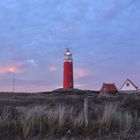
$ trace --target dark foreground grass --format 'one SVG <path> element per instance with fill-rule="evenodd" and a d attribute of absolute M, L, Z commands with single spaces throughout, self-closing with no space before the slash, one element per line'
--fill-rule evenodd
<path fill-rule="evenodd" d="M 140 138 L 140 96 L 136 95 L 109 97 L 101 97 L 97 95 L 88 96 L 89 105 L 88 109 L 89 113 L 88 122 L 89 122 L 88 126 L 85 126 L 84 111 L 84 101 L 85 95 L 79 94 L 47 94 L 43 93 L 35 94 L 19 94 L 1 93 L 0 96 L 0 140 L 53 140 L 57 139 L 68 140 L 91 140 L 95 139 L 100 140 L 118 139 L 139 140 Z"/>

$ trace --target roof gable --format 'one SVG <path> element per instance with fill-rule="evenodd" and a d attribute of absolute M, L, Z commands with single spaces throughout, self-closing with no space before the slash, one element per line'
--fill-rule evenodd
<path fill-rule="evenodd" d="M 131 80 L 127 79 L 122 86 L 121 85 L 120 91 L 131 91 L 139 89 L 138 88 Z"/>

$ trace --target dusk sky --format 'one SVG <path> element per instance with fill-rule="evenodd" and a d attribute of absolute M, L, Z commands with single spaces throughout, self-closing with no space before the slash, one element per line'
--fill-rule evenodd
<path fill-rule="evenodd" d="M 68 47 L 72 51 L 74 63 L 74 84 L 75 88 L 97 90 L 101 88 L 103 82 L 111 83 L 115 82 L 119 89 L 122 84 L 128 78 L 134 82 L 140 88 L 140 0 L 4 0 L 0 2 L 0 91 L 12 91 L 12 72 L 16 70 L 16 91 L 47 91 L 62 87 L 63 77 L 63 68 L 64 52 Z"/>

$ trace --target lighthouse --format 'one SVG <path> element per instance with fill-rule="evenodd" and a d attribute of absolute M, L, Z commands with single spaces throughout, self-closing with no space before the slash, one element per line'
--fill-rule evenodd
<path fill-rule="evenodd" d="M 64 54 L 64 64 L 63 79 L 63 88 L 66 89 L 73 88 L 73 63 L 72 54 L 68 48 Z"/>

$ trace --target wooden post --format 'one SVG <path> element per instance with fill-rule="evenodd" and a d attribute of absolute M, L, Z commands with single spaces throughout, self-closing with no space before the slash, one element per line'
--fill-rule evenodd
<path fill-rule="evenodd" d="M 85 125 L 87 128 L 88 124 L 88 120 L 89 116 L 88 111 L 88 97 L 85 97 L 84 100 L 84 113 Z"/>

